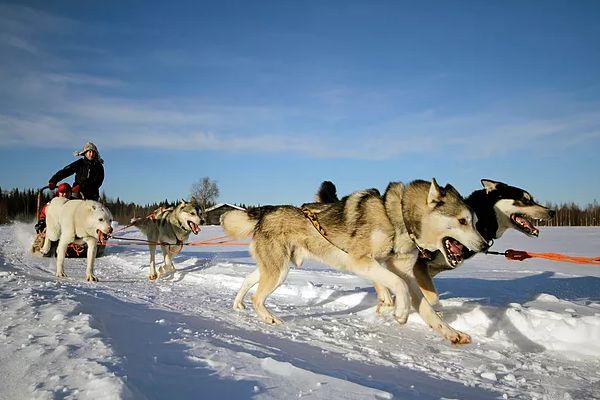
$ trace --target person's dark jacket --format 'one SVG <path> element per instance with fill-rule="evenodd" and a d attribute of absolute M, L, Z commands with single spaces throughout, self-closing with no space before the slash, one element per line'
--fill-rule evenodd
<path fill-rule="evenodd" d="M 48 182 L 55 183 L 55 184 L 69 176 L 75 174 L 75 178 L 73 188 L 79 185 L 79 193 L 82 195 L 83 199 L 94 200 L 99 200 L 99 189 L 103 182 L 104 178 L 104 168 L 102 162 L 97 159 L 91 160 L 91 161 L 84 157 L 83 157 L 65 167 L 52 176 Z"/>

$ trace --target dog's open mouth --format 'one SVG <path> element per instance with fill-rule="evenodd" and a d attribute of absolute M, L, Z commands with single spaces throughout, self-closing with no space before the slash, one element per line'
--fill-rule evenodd
<path fill-rule="evenodd" d="M 187 223 L 191 230 L 194 234 L 198 234 L 200 230 L 199 226 L 192 221 L 188 221 Z"/>
<path fill-rule="evenodd" d="M 445 237 L 443 240 L 444 250 L 446 257 L 452 267 L 455 267 L 464 261 L 465 253 L 469 249 L 458 241 L 450 237 Z"/>
<path fill-rule="evenodd" d="M 105 233 L 98 229 L 97 232 L 98 245 L 105 245 L 107 241 L 110 237 L 110 235 Z"/>
<path fill-rule="evenodd" d="M 539 235 L 539 231 L 533 224 L 525 215 L 521 214 L 516 214 L 511 214 L 511 219 L 516 226 L 518 230 L 519 230 L 526 234 L 537 237 Z"/>

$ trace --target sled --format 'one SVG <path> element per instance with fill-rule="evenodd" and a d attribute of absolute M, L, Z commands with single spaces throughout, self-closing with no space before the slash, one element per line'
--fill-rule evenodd
<path fill-rule="evenodd" d="M 37 233 L 31 248 L 33 254 L 46 257 L 56 256 L 56 253 L 58 242 L 52 242 L 50 251 L 46 254 L 42 254 L 40 250 L 43 246 L 46 234 L 46 229 L 44 228 L 42 232 Z M 65 256 L 67 258 L 86 258 L 88 248 L 87 244 L 69 243 Z M 42 196 L 43 191 L 49 187 L 45 186 L 38 191 L 37 202 L 37 209 L 36 214 L 40 223 L 39 218 L 41 208 Z M 103 255 L 106 244 L 97 244 L 96 257 L 100 257 Z"/>

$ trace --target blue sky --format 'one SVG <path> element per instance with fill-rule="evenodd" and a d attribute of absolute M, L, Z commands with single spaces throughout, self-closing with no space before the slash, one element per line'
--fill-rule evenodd
<path fill-rule="evenodd" d="M 73 160 L 72 152 L 91 140 L 97 144 L 105 161 L 106 179 L 102 188 L 109 197 L 142 203 L 189 197 L 191 185 L 206 175 L 217 182 L 221 191 L 220 202 L 255 204 L 299 204 L 311 200 L 322 179 L 336 182 L 339 195 L 372 186 L 384 190 L 388 182 L 436 178 L 441 183 L 452 183 L 465 195 L 481 187 L 478 180 L 488 177 L 528 189 L 540 202 L 575 202 L 584 206 L 600 196 L 600 3 L 595 1 L 223 1 L 72 1 L 0 2 L 0 188 L 41 188 L 54 172 Z"/>

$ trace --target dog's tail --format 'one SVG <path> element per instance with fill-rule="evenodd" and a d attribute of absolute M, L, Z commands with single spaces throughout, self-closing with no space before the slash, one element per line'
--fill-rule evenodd
<path fill-rule="evenodd" d="M 315 197 L 315 201 L 319 203 L 334 203 L 339 201 L 337 194 L 337 190 L 335 185 L 330 181 L 323 181 L 320 187 L 318 192 Z"/>
<path fill-rule="evenodd" d="M 242 210 L 233 210 L 225 213 L 221 216 L 220 221 L 222 227 L 227 235 L 236 240 L 241 240 L 246 238 L 252 234 L 258 221 L 259 220 L 251 218 L 247 212 Z"/>

